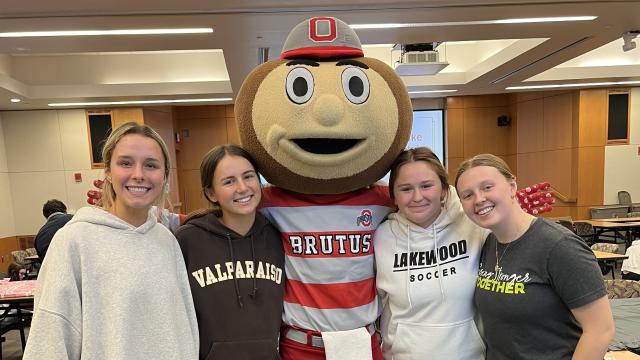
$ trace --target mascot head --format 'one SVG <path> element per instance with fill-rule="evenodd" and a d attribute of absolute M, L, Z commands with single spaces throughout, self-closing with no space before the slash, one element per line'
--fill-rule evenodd
<path fill-rule="evenodd" d="M 410 100 L 403 82 L 389 66 L 375 59 L 364 57 L 358 37 L 346 23 L 331 17 L 311 18 L 296 26 L 289 35 L 283 48 L 281 59 L 270 61 L 257 67 L 245 80 L 238 94 L 235 109 L 241 143 L 257 160 L 264 176 L 272 184 L 292 191 L 311 194 L 337 194 L 350 191 L 372 184 L 384 175 L 395 158 L 405 147 L 411 132 L 412 110 Z"/>

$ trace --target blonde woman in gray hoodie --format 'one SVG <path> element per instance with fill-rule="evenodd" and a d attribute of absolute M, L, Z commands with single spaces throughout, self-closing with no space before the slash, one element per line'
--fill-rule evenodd
<path fill-rule="evenodd" d="M 381 319 L 382 347 L 384 359 L 441 359 L 476 360 L 485 358 L 485 346 L 474 321 L 475 312 L 473 299 L 481 249 L 488 232 L 477 226 L 465 216 L 454 188 L 449 186 L 447 173 L 435 154 L 425 146 L 402 152 L 392 165 L 389 186 L 390 196 L 399 210 L 379 226 L 374 237 L 374 245 L 377 271 L 376 284 L 384 307 Z"/>
<path fill-rule="evenodd" d="M 157 222 L 157 217 L 151 206 L 163 204 L 170 166 L 170 158 L 165 144 L 157 133 L 146 125 L 127 123 L 112 132 L 106 142 L 103 151 L 105 174 L 103 208 L 85 207 L 78 210 L 71 221 L 54 236 L 39 275 L 34 308 L 35 312 L 24 356 L 24 360 L 129 359 L 152 359 L 183 360 L 197 359 L 199 346 L 198 328 L 185 265 L 177 241 L 167 228 Z"/>

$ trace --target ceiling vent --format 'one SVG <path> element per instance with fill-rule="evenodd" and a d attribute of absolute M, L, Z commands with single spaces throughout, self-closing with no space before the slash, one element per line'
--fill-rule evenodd
<path fill-rule="evenodd" d="M 427 76 L 436 74 L 450 64 L 445 61 L 440 61 L 439 54 L 436 48 L 440 44 L 435 42 L 433 43 L 410 44 L 396 45 L 393 49 L 401 51 L 400 59 L 395 64 L 395 70 L 398 75 L 403 76 Z"/>

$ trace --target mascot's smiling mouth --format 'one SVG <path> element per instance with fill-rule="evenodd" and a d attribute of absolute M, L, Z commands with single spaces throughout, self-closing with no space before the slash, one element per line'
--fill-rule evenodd
<path fill-rule="evenodd" d="M 338 154 L 347 151 L 362 141 L 359 139 L 342 139 L 320 138 L 305 138 L 301 139 L 292 139 L 290 140 L 303 150 L 310 153 L 317 154 L 325 154 L 323 155 Z"/>
<path fill-rule="evenodd" d="M 354 138 L 312 137 L 306 137 L 307 134 L 295 134 L 299 136 L 287 137 L 287 131 L 284 127 L 277 125 L 273 125 L 269 130 L 265 140 L 265 147 L 271 154 L 282 154 L 277 156 L 284 156 L 314 167 L 326 167 L 341 166 L 358 158 L 367 152 L 370 143 L 375 143 L 374 137 L 368 138 L 358 134 L 351 134 Z M 330 135 L 325 133 L 324 136 Z"/>

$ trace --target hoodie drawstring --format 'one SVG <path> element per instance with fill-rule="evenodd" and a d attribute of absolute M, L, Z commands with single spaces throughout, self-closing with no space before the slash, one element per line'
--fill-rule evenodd
<path fill-rule="evenodd" d="M 407 296 L 409 307 L 410 310 L 412 306 L 410 289 L 411 289 L 410 285 L 411 271 L 411 265 L 410 261 L 409 259 L 407 265 L 408 269 L 408 276 L 406 277 L 407 291 Z M 411 231 L 410 226 L 411 225 L 407 224 L 407 253 L 408 259 L 412 258 L 411 257 L 410 235 Z"/>
<path fill-rule="evenodd" d="M 251 294 L 250 292 L 250 296 L 253 300 L 257 295 L 258 290 L 256 276 L 253 276 L 253 288 Z M 250 238 L 251 243 L 252 259 L 252 263 L 255 264 L 255 249 L 253 235 L 251 235 Z"/>
<path fill-rule="evenodd" d="M 436 223 L 432 224 L 432 230 L 434 241 L 434 247 L 436 263 L 437 273 L 440 275 L 436 278 L 438 278 L 438 282 L 441 296 L 441 298 L 444 302 L 445 298 L 445 297 L 442 280 L 442 274 L 440 266 L 439 253 L 437 238 L 437 233 L 435 228 L 435 224 Z"/>
<path fill-rule="evenodd" d="M 243 308 L 242 296 L 240 294 L 239 286 L 238 281 L 236 276 L 234 276 L 234 282 L 237 299 L 238 304 L 240 308 Z M 235 265 L 235 261 L 232 242 L 231 237 L 229 233 L 226 234 L 229 246 L 231 261 L 233 265 L 234 267 Z"/>

